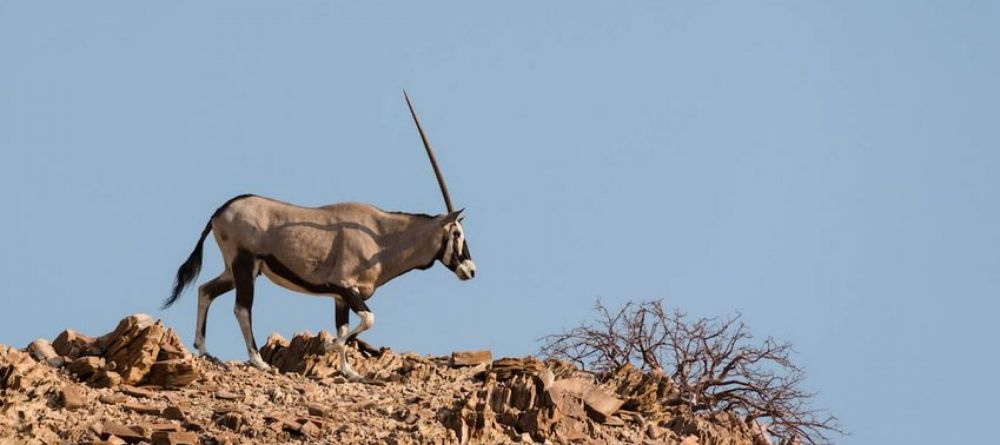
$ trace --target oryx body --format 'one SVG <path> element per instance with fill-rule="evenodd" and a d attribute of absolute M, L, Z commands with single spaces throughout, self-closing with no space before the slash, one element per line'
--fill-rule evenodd
<path fill-rule="evenodd" d="M 312 208 L 302 207 L 255 195 L 242 195 L 228 201 L 212 215 L 190 257 L 179 269 L 173 292 L 166 302 L 165 308 L 177 299 L 185 286 L 195 279 L 200 268 L 204 240 L 211 231 L 223 256 L 225 269 L 220 275 L 200 286 L 195 344 L 200 353 L 208 355 L 205 346 L 206 316 L 212 300 L 231 290 L 236 289 L 236 303 L 234 311 L 246 343 L 250 364 L 267 369 L 260 356 L 252 331 L 251 311 L 254 295 L 254 280 L 262 274 L 278 285 L 297 292 L 334 297 L 337 340 L 332 346 L 341 352 L 341 371 L 352 380 L 360 377 L 351 370 L 346 360 L 345 343 L 373 325 L 374 315 L 365 302 L 384 283 L 411 270 L 428 268 L 439 260 L 462 280 L 470 279 L 476 274 L 457 211 L 453 211 L 447 191 L 429 146 L 424 137 L 425 146 L 439 180 L 449 213 L 435 216 L 420 214 L 384 211 L 364 203 L 344 203 Z M 348 311 L 354 311 L 360 318 L 358 326 L 348 332 Z M 423 137 L 415 112 L 414 118 Z"/>

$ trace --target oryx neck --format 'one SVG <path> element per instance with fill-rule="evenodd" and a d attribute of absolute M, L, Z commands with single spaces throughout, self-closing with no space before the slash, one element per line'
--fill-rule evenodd
<path fill-rule="evenodd" d="M 420 214 L 413 214 L 393 213 L 401 219 L 394 224 L 395 228 L 387 228 L 384 238 L 384 246 L 378 257 L 383 267 L 377 285 L 379 286 L 398 276 L 415 269 L 425 269 L 431 267 L 440 255 L 444 239 L 441 233 L 441 223 L 439 218 Z"/>

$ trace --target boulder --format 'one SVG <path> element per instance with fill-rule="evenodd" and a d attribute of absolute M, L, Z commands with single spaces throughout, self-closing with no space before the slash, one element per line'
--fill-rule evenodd
<path fill-rule="evenodd" d="M 59 356 L 48 340 L 40 338 L 32 342 L 27 349 L 39 362 L 43 362 L 55 367 L 61 367 L 64 362 L 61 356 Z"/>
<path fill-rule="evenodd" d="M 129 329 L 113 340 L 105 352 L 104 356 L 108 363 L 108 367 L 121 375 L 123 384 L 135 384 L 140 382 L 150 370 L 158 355 L 161 341 L 165 332 L 162 324 L 158 323 L 146 326 L 137 321 L 129 325 Z"/>
<path fill-rule="evenodd" d="M 555 381 L 548 390 L 551 392 L 567 394 L 578 398 L 583 401 L 588 413 L 595 421 L 604 422 L 624 404 L 624 401 L 606 392 L 593 383 L 581 378 L 569 378 Z"/>
<path fill-rule="evenodd" d="M 68 371 L 77 376 L 81 380 L 87 380 L 98 371 L 104 368 L 105 362 L 103 358 L 91 356 L 87 356 L 85 357 L 80 357 L 72 361 L 68 366 Z"/>
<path fill-rule="evenodd" d="M 84 335 L 74 330 L 65 330 L 57 336 L 52 345 L 57 354 L 67 357 L 72 360 L 84 355 L 97 355 L 101 353 L 94 350 L 96 339 Z"/>
<path fill-rule="evenodd" d="M 195 366 L 194 361 L 189 358 L 177 358 L 154 362 L 151 367 L 149 373 L 145 376 L 144 383 L 154 385 L 169 387 L 178 387 L 187 385 L 194 381 L 200 376 Z"/>

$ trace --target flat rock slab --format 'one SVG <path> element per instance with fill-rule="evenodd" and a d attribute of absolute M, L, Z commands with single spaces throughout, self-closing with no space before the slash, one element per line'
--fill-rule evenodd
<path fill-rule="evenodd" d="M 152 434 L 152 441 L 153 445 L 197 445 L 201 442 L 196 434 L 188 432 L 177 432 L 159 431 Z"/>
<path fill-rule="evenodd" d="M 140 398 L 158 398 L 158 393 L 150 390 L 129 385 L 122 385 L 118 388 L 121 392 L 130 396 Z"/>
<path fill-rule="evenodd" d="M 130 427 L 115 423 L 105 422 L 101 426 L 102 436 L 105 440 L 109 440 L 113 436 L 125 441 L 127 443 L 138 443 L 146 440 L 149 438 L 148 433 L 139 427 L 133 426 Z"/>
<path fill-rule="evenodd" d="M 243 396 L 232 392 L 224 391 L 219 391 L 214 394 L 215 398 L 222 400 L 239 400 L 243 399 Z"/>
<path fill-rule="evenodd" d="M 449 364 L 453 367 L 469 366 L 473 366 L 492 361 L 492 354 L 490 350 L 477 350 L 475 351 L 457 351 L 452 353 L 451 355 Z"/>

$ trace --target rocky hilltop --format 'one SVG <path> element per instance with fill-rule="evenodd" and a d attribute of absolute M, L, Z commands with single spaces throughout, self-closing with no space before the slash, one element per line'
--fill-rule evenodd
<path fill-rule="evenodd" d="M 51 341 L 37 340 L 23 350 L 0 345 L 0 444 L 125 444 L 246 444 L 269 443 L 389 444 L 491 444 L 495 443 L 753 445 L 753 432 L 739 419 L 729 413 L 693 416 L 680 404 L 670 404 L 673 387 L 668 379 L 626 367 L 608 375 L 594 376 L 563 362 L 531 358 L 493 358 L 489 351 L 461 351 L 442 358 L 382 350 L 376 354 L 351 349 L 351 365 L 367 378 L 364 382 L 349 382 L 338 374 L 336 356 L 323 352 L 329 333 L 295 335 L 290 341 L 273 334 L 260 352 L 274 370 L 264 371 L 235 362 L 221 362 L 192 356 L 169 328 L 145 315 L 124 318 L 111 333 L 93 338 L 68 329 Z"/>

